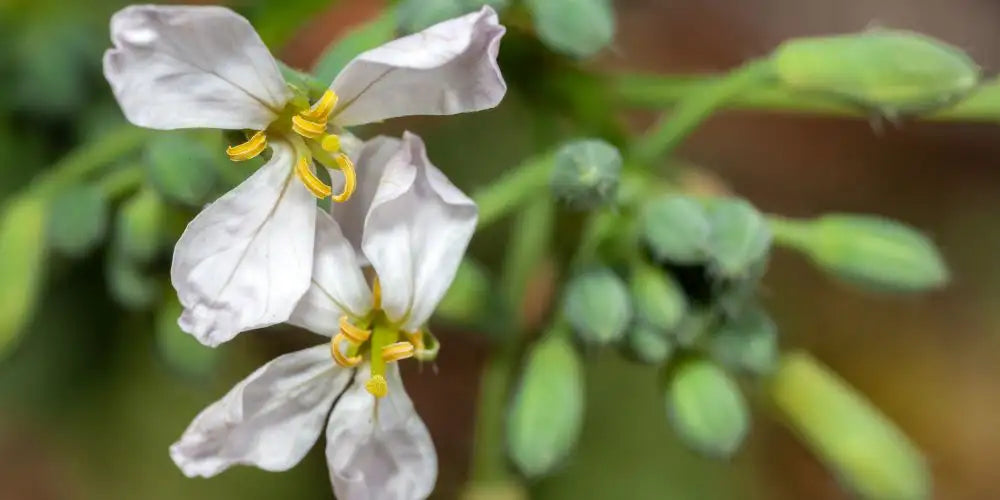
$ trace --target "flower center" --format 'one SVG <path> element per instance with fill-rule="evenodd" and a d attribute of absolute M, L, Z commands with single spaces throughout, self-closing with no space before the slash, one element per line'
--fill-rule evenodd
<path fill-rule="evenodd" d="M 367 355 L 370 364 L 371 376 L 365 386 L 367 391 L 377 398 L 382 398 L 388 394 L 388 385 L 385 376 L 387 364 L 413 357 L 420 361 L 432 361 L 440 350 L 437 341 L 425 342 L 425 338 L 429 340 L 434 339 L 422 331 L 404 332 L 388 320 L 380 308 L 378 280 L 375 281 L 375 303 L 372 312 L 367 319 L 359 320 L 360 326 L 345 315 L 340 318 L 339 333 L 334 336 L 330 344 L 331 354 L 335 362 L 342 367 L 349 368 L 359 365 Z"/>
<path fill-rule="evenodd" d="M 356 177 L 354 165 L 348 156 L 341 151 L 340 137 L 327 131 L 330 116 L 338 101 L 337 95 L 331 90 L 327 90 L 313 106 L 293 107 L 289 114 L 284 113 L 266 130 L 257 131 L 244 143 L 227 148 L 227 154 L 233 162 L 246 161 L 256 157 L 266 149 L 269 134 L 281 137 L 291 143 L 296 153 L 295 174 L 307 189 L 319 200 L 330 196 L 336 202 L 348 201 L 356 186 Z M 314 160 L 329 169 L 341 171 L 346 179 L 343 192 L 337 195 L 332 195 L 332 187 L 319 178 L 315 173 Z"/>

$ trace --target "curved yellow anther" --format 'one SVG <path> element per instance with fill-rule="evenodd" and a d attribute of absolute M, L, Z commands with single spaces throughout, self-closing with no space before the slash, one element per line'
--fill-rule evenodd
<path fill-rule="evenodd" d="M 351 323 L 348 317 L 345 315 L 339 319 L 340 332 L 348 341 L 355 345 L 359 345 L 362 344 L 370 338 L 372 332 L 361 328 Z"/>
<path fill-rule="evenodd" d="M 320 141 L 321 148 L 326 151 L 331 153 L 335 153 L 339 152 L 341 148 L 341 144 L 340 137 L 336 135 L 332 134 L 328 134 L 323 137 Z"/>
<path fill-rule="evenodd" d="M 342 171 L 345 178 L 345 182 L 344 189 L 342 193 L 333 197 L 333 201 L 338 202 L 344 202 L 348 200 L 353 193 L 356 187 L 356 174 L 353 162 L 344 154 L 339 154 L 334 158 L 340 170 Z"/>
<path fill-rule="evenodd" d="M 374 375 L 365 383 L 365 387 L 368 392 L 377 398 L 385 397 L 388 393 L 388 385 L 384 376 L 380 375 Z"/>
<path fill-rule="evenodd" d="M 292 116 L 292 127 L 293 131 L 302 136 L 311 139 L 317 138 L 325 134 L 326 130 L 326 121 L 313 121 L 300 115 Z"/>
<path fill-rule="evenodd" d="M 338 101 L 338 97 L 334 91 L 328 89 L 311 109 L 299 113 L 305 118 L 317 122 L 326 122 Z"/>
<path fill-rule="evenodd" d="M 237 162 L 249 160 L 257 156 L 266 149 L 267 143 L 267 139 L 264 131 L 258 131 L 252 137 L 242 144 L 227 147 L 226 152 L 229 157 L 232 161 Z"/>
<path fill-rule="evenodd" d="M 409 342 L 397 342 L 384 346 L 381 350 L 382 357 L 386 363 L 393 362 L 412 357 L 414 354 L 414 345 Z"/>
<path fill-rule="evenodd" d="M 348 368 L 356 366 L 361 363 L 362 359 L 360 355 L 349 357 L 344 355 L 340 348 L 341 344 L 347 340 L 342 334 L 338 334 L 331 340 L 330 347 L 331 354 L 337 364 L 343 367 Z"/>
<path fill-rule="evenodd" d="M 416 330 L 418 331 L 406 333 L 407 338 L 414 347 L 414 357 L 420 361 L 431 361 L 435 359 L 440 350 L 440 344 L 432 337 L 433 340 L 432 347 L 428 349 L 427 344 L 424 339 L 425 335 L 422 330 Z"/>
<path fill-rule="evenodd" d="M 313 172 L 310 166 L 310 162 L 308 157 L 303 156 L 298 159 L 295 169 L 296 174 L 304 185 L 316 198 L 323 199 L 331 195 L 332 188 L 319 179 Z"/>

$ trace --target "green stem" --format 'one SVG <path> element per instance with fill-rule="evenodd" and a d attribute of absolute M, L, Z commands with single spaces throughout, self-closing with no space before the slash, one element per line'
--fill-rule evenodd
<path fill-rule="evenodd" d="M 809 221 L 803 221 L 786 218 L 778 216 L 769 216 L 768 220 L 770 228 L 776 243 L 803 251 L 808 251 L 813 241 L 812 232 L 812 227 Z"/>
<path fill-rule="evenodd" d="M 644 136 L 635 143 L 632 151 L 638 161 L 648 165 L 669 154 L 694 130 L 715 111 L 736 96 L 760 84 L 773 75 L 769 59 L 749 62 L 740 68 L 692 93 L 678 102 L 674 111 L 666 115 Z"/>
<path fill-rule="evenodd" d="M 474 442 L 475 446 L 473 459 L 472 484 L 480 485 L 506 482 L 512 479 L 505 458 L 505 428 L 507 399 L 513 379 L 513 372 L 512 368 L 516 361 L 513 350 L 508 348 L 499 348 L 488 361 L 481 376 Z"/>
<path fill-rule="evenodd" d="M 144 178 L 144 172 L 141 165 L 136 164 L 121 168 L 110 173 L 99 182 L 99 187 L 104 194 L 109 199 L 115 199 L 138 187 L 142 182 Z"/>
<path fill-rule="evenodd" d="M 529 200 L 543 195 L 548 196 L 544 191 L 547 187 L 552 163 L 552 157 L 550 153 L 529 159 L 486 187 L 479 190 L 474 194 L 473 198 L 479 208 L 479 217 L 478 226 L 481 228 L 494 222 L 513 211 Z"/>
<path fill-rule="evenodd" d="M 38 194 L 47 195 L 77 181 L 140 147 L 150 135 L 150 130 L 137 128 L 129 125 L 110 131 L 94 142 L 88 143 L 71 152 L 43 174 L 36 179 L 32 187 Z"/>
<path fill-rule="evenodd" d="M 865 117 L 871 115 L 871 110 L 829 95 L 799 92 L 783 88 L 776 84 L 765 84 L 746 89 L 724 103 L 724 108 L 772 111 L 841 116 Z M 614 89 L 622 103 L 635 107 L 660 108 L 670 108 L 707 86 L 717 83 L 724 78 L 717 75 L 683 76 L 640 75 L 622 75 L 615 78 Z M 1000 78 L 985 83 L 976 91 L 952 106 L 920 117 L 925 119 L 960 121 L 1000 121 Z"/>

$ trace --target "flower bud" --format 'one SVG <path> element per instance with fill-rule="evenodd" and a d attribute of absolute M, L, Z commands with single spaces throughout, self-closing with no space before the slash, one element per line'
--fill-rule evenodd
<path fill-rule="evenodd" d="M 591 139 L 571 142 L 563 146 L 557 153 L 554 160 L 554 166 L 550 180 L 550 187 L 555 197 L 580 210 L 590 210 L 613 203 L 617 194 L 622 167 L 622 157 L 615 147 L 601 140 Z"/>
<path fill-rule="evenodd" d="M 761 266 L 765 263 L 769 254 L 772 236 L 766 220 L 751 204 L 741 199 L 729 198 L 720 198 L 711 201 L 708 211 L 711 228 L 709 243 L 709 250 L 711 261 L 710 269 L 716 277 L 727 279 L 738 279 L 758 274 Z"/>
<path fill-rule="evenodd" d="M 694 264 L 703 262 L 707 256 L 711 229 L 711 225 L 703 204 L 694 198 L 678 195 L 666 195 L 653 200 L 644 207 L 641 219 L 642 236 L 654 258 L 662 262 L 685 264 Z"/>
<path fill-rule="evenodd" d="M 737 317 L 726 320 L 721 326 L 712 333 L 709 345 L 713 358 L 730 369 L 739 370 L 759 375 L 770 373 L 776 365 L 778 355 L 777 326 L 761 307 L 747 307 Z"/>
<path fill-rule="evenodd" d="M 634 267 L 630 282 L 632 300 L 638 317 L 650 326 L 662 331 L 672 330 L 677 327 L 685 315 L 687 307 L 687 301 L 682 289 L 671 277 L 662 271 L 646 264 L 640 264 Z"/>
<path fill-rule="evenodd" d="M 669 372 L 666 402 L 669 419 L 674 429 L 685 444 L 697 451 L 714 458 L 726 458 L 734 454 L 744 440 L 749 428 L 749 414 L 745 401 L 736 384 L 725 372 L 711 362 L 700 359 L 687 359 Z"/>
<path fill-rule="evenodd" d="M 611 269 L 599 268 L 576 276 L 567 284 L 563 307 L 563 312 L 567 320 L 577 333 L 583 340 L 597 344 L 607 344 L 618 340 L 623 337 L 632 318 L 632 309 L 627 288 L 620 278 Z"/>

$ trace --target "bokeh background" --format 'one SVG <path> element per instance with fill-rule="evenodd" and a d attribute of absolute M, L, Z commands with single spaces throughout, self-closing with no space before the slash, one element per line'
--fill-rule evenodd
<path fill-rule="evenodd" d="M 766 279 L 765 301 L 780 326 L 783 345 L 807 348 L 872 400 L 925 451 L 934 474 L 936 499 L 983 499 L 1000 497 L 995 465 L 1000 457 L 1000 391 L 1000 342 L 996 304 L 1000 301 L 1000 232 L 996 231 L 1000 201 L 1000 143 L 996 124 L 905 123 L 875 131 L 867 120 L 728 111 L 713 118 L 687 141 L 677 155 L 697 169 L 690 183 L 739 193 L 765 211 L 801 217 L 832 211 L 870 212 L 899 219 L 930 233 L 953 269 L 953 285 L 942 291 L 910 298 L 865 294 L 827 278 L 798 256 L 779 250 Z M 190 350 L 200 369 L 188 370 L 167 359 L 151 313 L 128 310 L 109 296 L 103 249 L 79 260 L 50 256 L 42 303 L 18 347 L 0 362 L 0 500 L 329 498 L 331 494 L 320 446 L 294 470 L 279 474 L 239 467 L 211 480 L 184 478 L 171 462 L 166 450 L 197 413 L 267 358 L 311 344 L 310 335 L 288 329 L 247 334 L 215 351 Z M 579 448 L 555 476 L 528 485 L 532 499 L 645 498 L 752 499 L 849 498 L 835 480 L 761 404 L 753 409 L 754 425 L 748 444 L 730 463 L 696 457 L 680 445 L 667 426 L 654 371 L 596 352 L 587 362 L 587 418 Z M 619 0 L 616 44 L 587 66 L 593 70 L 692 73 L 725 71 L 791 37 L 857 31 L 873 25 L 918 30 L 966 49 L 989 75 L 1000 67 L 1000 3 L 984 0 L 808 0 Z M 78 144 L 123 121 L 100 72 L 100 55 L 108 44 L 107 19 L 124 1 L 2 0 L 0 7 L 0 203 Z M 409 370 L 407 386 L 437 445 L 441 467 L 436 498 L 458 498 L 470 474 L 478 381 L 491 344 L 482 333 L 443 328 L 437 370 Z M 454 118 L 416 119 L 388 125 L 387 131 L 414 130 L 427 138 L 431 158 L 467 191 L 474 190 L 537 149 L 544 133 L 530 127 L 530 105 L 514 85 L 508 98 L 498 110 Z M 306 22 L 274 52 L 294 67 L 307 67 L 328 44 L 356 24 L 376 16 L 386 5 L 380 1 L 340 0 Z M 474 239 L 472 251 L 490 264 L 498 246 L 486 240 L 505 235 L 502 226 Z M 649 123 L 653 115 L 633 111 L 624 116 L 636 131 Z M 235 4 L 247 12 L 266 12 L 271 0 Z M 503 68 L 512 74 L 525 74 L 527 68 Z"/>

